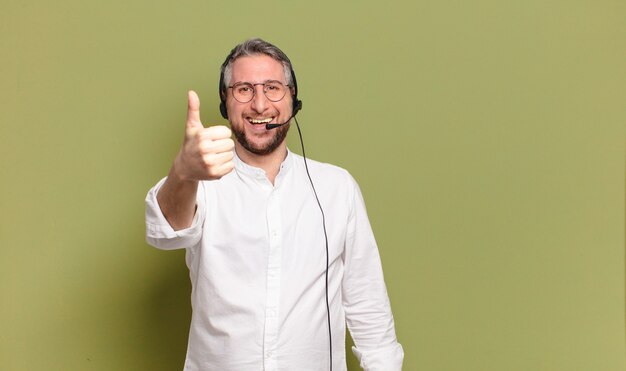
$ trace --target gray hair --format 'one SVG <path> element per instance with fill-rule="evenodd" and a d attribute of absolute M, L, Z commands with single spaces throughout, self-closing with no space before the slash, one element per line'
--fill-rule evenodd
<path fill-rule="evenodd" d="M 221 67 L 221 73 L 223 77 L 223 83 L 220 89 L 221 92 L 225 91 L 230 84 L 232 76 L 232 63 L 237 59 L 244 56 L 265 55 L 269 56 L 283 65 L 284 73 L 287 84 L 288 85 L 293 87 L 292 68 L 291 62 L 284 52 L 274 45 L 259 38 L 254 38 L 245 41 L 233 48 Z"/>

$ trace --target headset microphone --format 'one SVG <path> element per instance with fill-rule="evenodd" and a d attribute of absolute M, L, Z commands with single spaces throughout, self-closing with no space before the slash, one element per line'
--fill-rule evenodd
<path fill-rule="evenodd" d="M 297 99 L 294 103 L 293 108 L 293 112 L 289 119 L 283 123 L 267 124 L 266 125 L 266 130 L 271 130 L 284 125 L 288 124 L 295 116 L 302 107 L 302 101 L 298 100 Z"/>
<path fill-rule="evenodd" d="M 286 121 L 288 122 L 277 124 L 266 124 L 266 130 L 271 130 L 281 126 L 286 125 L 289 121 Z M 288 119 L 290 120 L 292 118 Z"/>

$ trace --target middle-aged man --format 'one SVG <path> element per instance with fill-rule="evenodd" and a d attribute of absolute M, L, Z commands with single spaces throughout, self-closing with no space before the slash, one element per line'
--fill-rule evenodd
<path fill-rule="evenodd" d="M 193 91 L 188 93 L 188 113 L 183 144 L 174 161 L 168 176 L 151 189 L 146 198 L 147 241 L 159 249 L 186 248 L 186 261 L 190 271 L 193 309 L 185 370 L 346 370 L 345 339 L 346 322 L 356 345 L 353 350 L 364 370 L 401 370 L 404 352 L 397 341 L 378 251 L 359 188 L 348 172 L 338 167 L 305 159 L 289 151 L 285 141 L 290 121 L 302 104 L 297 98 L 297 86 L 291 63 L 285 54 L 275 46 L 260 39 L 251 39 L 235 47 L 222 66 L 220 85 L 221 112 L 228 120 L 236 141 L 231 140 L 231 131 L 225 126 L 203 127 L 200 120 L 198 96 Z"/>

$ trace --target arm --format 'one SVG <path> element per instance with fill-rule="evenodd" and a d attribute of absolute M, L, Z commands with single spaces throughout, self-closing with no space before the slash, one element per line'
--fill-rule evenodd
<path fill-rule="evenodd" d="M 157 247 L 167 249 L 184 247 L 196 243 L 200 235 L 200 229 L 197 220 L 204 220 L 197 215 L 204 216 L 204 206 L 197 197 L 200 181 L 219 179 L 234 169 L 233 156 L 234 141 L 230 138 L 231 130 L 224 126 L 216 126 L 204 128 L 200 120 L 198 95 L 191 90 L 188 94 L 188 113 L 183 144 L 172 165 L 168 177 L 150 190 L 146 199 L 146 216 L 147 238 L 148 242 Z"/>
<path fill-rule="evenodd" d="M 361 366 L 365 371 L 385 370 L 383 371 L 401 370 L 403 358 L 403 350 L 396 338 L 394 322 L 386 289 L 379 253 L 367 215 L 362 196 L 355 182 L 354 187 L 354 200 L 349 222 L 344 256 L 345 268 L 343 283 L 343 299 L 347 325 L 355 344 L 353 351 L 359 360 Z"/>
<path fill-rule="evenodd" d="M 175 165 L 173 165 L 166 180 L 157 194 L 157 198 L 158 204 L 163 215 L 174 230 L 181 230 L 190 226 L 196 211 L 196 196 L 199 182 L 196 180 L 185 180 L 177 173 Z"/>
<path fill-rule="evenodd" d="M 188 112 L 184 142 L 172 166 L 166 181 L 161 188 L 157 196 L 158 203 L 164 216 L 174 230 L 181 230 L 190 226 L 196 209 L 196 197 L 199 180 L 217 180 L 234 169 L 233 156 L 234 141 L 230 138 L 231 130 L 224 126 L 217 126 L 204 128 L 200 120 L 199 105 L 199 98 L 195 92 L 191 91 L 188 94 Z"/>

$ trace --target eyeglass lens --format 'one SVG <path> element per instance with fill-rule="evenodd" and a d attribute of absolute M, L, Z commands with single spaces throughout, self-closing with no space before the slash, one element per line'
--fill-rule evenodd
<path fill-rule="evenodd" d="M 232 86 L 234 98 L 241 103 L 246 103 L 251 101 L 255 94 L 255 85 L 262 85 L 265 96 L 271 101 L 276 102 L 282 100 L 286 94 L 287 87 L 280 82 L 272 80 L 264 83 L 253 84 L 245 82 L 238 83 Z"/>

